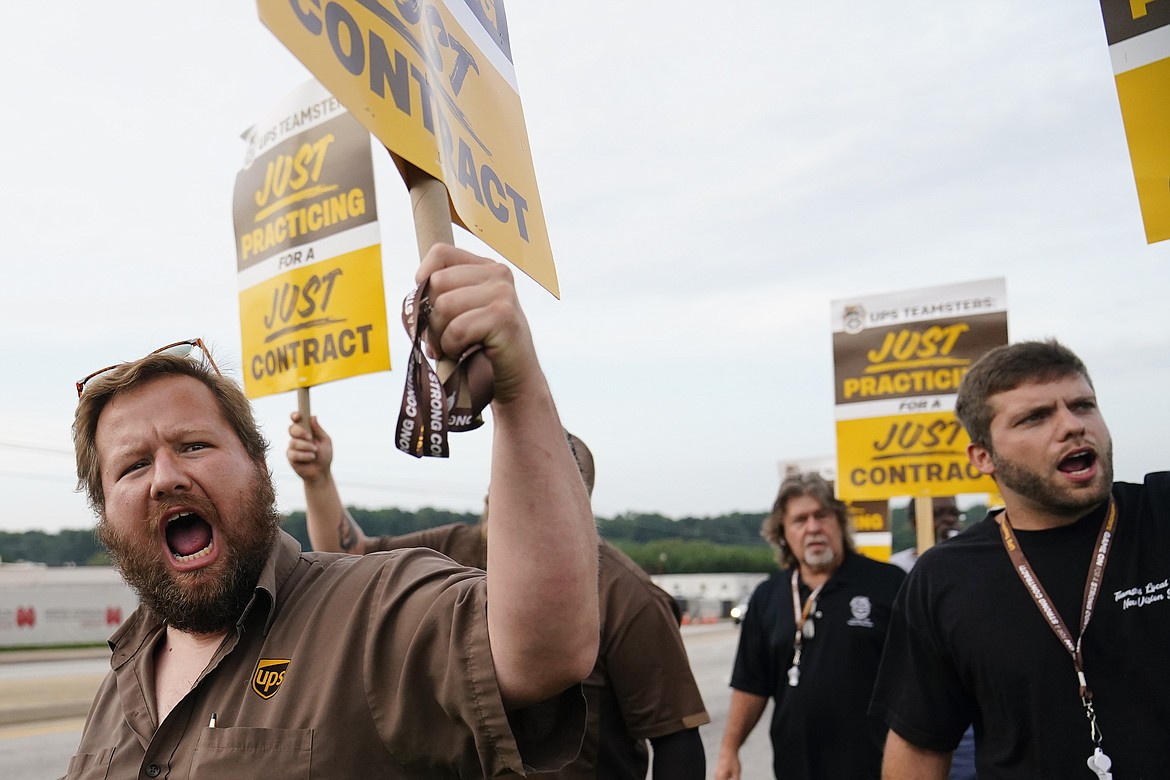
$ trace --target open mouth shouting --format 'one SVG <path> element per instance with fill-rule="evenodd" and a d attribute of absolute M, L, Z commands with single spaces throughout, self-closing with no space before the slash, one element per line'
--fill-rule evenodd
<path fill-rule="evenodd" d="M 1057 469 L 1075 482 L 1083 482 L 1091 480 L 1097 473 L 1096 465 L 1098 460 L 1096 452 L 1090 448 L 1086 447 L 1075 450 L 1061 458 L 1057 465 Z"/>
<path fill-rule="evenodd" d="M 183 571 L 193 570 L 209 565 L 218 557 L 213 527 L 204 517 L 189 509 L 177 509 L 164 517 L 164 532 L 165 544 L 176 569 Z"/>

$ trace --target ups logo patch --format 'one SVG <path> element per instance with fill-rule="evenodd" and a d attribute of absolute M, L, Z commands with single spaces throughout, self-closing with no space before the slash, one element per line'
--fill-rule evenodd
<path fill-rule="evenodd" d="M 252 678 L 251 685 L 252 690 L 263 699 L 270 699 L 277 693 L 283 681 L 291 659 L 260 659 Z"/>

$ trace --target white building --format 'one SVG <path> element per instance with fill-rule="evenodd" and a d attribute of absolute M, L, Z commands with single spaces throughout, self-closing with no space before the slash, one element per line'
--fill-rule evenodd
<path fill-rule="evenodd" d="M 0 567 L 0 648 L 103 643 L 137 606 L 138 599 L 113 567 L 48 567 L 36 564 L 5 564 Z"/>
<path fill-rule="evenodd" d="M 651 580 L 678 601 L 689 622 L 699 622 L 727 617 L 732 607 L 747 600 L 753 591 L 768 575 L 761 573 L 721 573 L 717 574 L 672 574 L 652 575 Z"/>

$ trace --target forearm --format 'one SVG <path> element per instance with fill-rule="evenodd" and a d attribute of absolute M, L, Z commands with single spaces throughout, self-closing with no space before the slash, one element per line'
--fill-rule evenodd
<path fill-rule="evenodd" d="M 706 759 L 702 741 L 697 728 L 692 728 L 652 739 L 653 759 L 652 780 L 703 780 L 706 775 Z"/>
<path fill-rule="evenodd" d="M 331 471 L 333 456 L 332 440 L 315 417 L 305 421 L 299 410 L 291 413 L 290 438 L 286 454 L 290 465 L 302 480 L 306 501 L 306 524 L 310 543 L 316 551 L 363 553 L 366 539 L 343 504 Z"/>
<path fill-rule="evenodd" d="M 736 751 L 742 746 L 765 710 L 768 698 L 740 690 L 732 689 L 727 718 L 721 749 L 728 747 Z"/>
<path fill-rule="evenodd" d="M 493 403 L 494 432 L 487 559 L 489 629 L 498 681 L 505 700 L 511 707 L 545 699 L 587 676 L 595 661 L 598 641 L 597 536 L 589 499 L 542 373 L 538 373 L 505 403 Z"/>
<path fill-rule="evenodd" d="M 888 734 L 883 757 L 882 774 L 883 780 L 947 780 L 951 761 L 951 754 L 939 752 L 920 747 L 909 742 L 891 730 Z"/>
<path fill-rule="evenodd" d="M 538 363 L 528 324 L 520 305 L 511 271 L 504 265 L 445 244 L 435 244 L 426 254 L 416 274 L 416 281 L 429 280 L 428 346 L 435 355 L 462 356 L 472 347 L 480 348 L 491 364 L 494 430 L 487 559 L 488 626 L 497 681 L 506 706 L 518 707 L 551 697 L 587 676 L 595 661 L 599 636 L 597 578 L 597 538 L 587 492 L 570 450 L 547 384 Z"/>
<path fill-rule="evenodd" d="M 740 769 L 738 754 L 739 750 L 765 710 L 768 698 L 734 689 L 732 689 L 725 729 L 720 747 L 715 777 L 719 780 L 726 778 L 740 778 Z"/>
<path fill-rule="evenodd" d="M 313 481 L 304 480 L 306 504 L 306 522 L 309 539 L 314 550 L 329 552 L 345 552 L 363 554 L 366 538 L 342 502 L 336 484 L 331 475 L 327 474 Z"/>

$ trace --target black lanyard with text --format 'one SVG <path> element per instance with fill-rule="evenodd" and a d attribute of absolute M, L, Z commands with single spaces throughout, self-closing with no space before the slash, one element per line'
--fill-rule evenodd
<path fill-rule="evenodd" d="M 1052 630 L 1072 658 L 1077 675 L 1079 693 L 1090 723 L 1092 740 L 1096 748 L 1095 754 L 1089 760 L 1089 767 L 1103 776 L 1093 762 L 1108 761 L 1100 749 L 1102 737 L 1097 724 L 1092 700 L 1093 696 L 1085 675 L 1082 643 L 1085 631 L 1090 621 L 1100 589 L 1110 549 L 1116 521 L 1116 506 L 1111 496 L 1106 518 L 1097 536 L 1094 553 L 1084 589 L 1080 630 L 1075 642 L 1068 628 L 1021 550 L 1012 528 L 1006 510 L 1002 515 L 999 522 L 1003 544 L 1018 575 Z"/>

